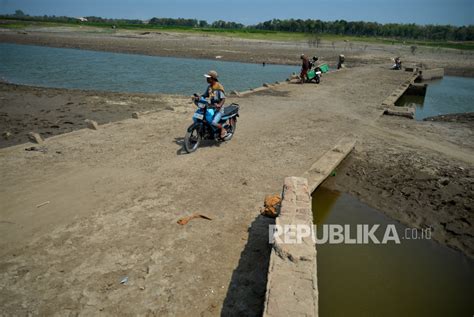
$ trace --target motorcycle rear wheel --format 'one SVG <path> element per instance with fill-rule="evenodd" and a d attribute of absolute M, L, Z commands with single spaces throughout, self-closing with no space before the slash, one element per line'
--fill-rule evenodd
<path fill-rule="evenodd" d="M 235 118 L 231 118 L 230 120 L 229 118 L 229 126 L 227 130 L 227 134 L 229 134 L 223 139 L 226 141 L 230 141 L 235 133 L 237 125 L 237 121 Z"/>
<path fill-rule="evenodd" d="M 191 129 L 192 130 L 187 132 L 184 138 L 183 148 L 184 146 L 184 148 L 187 153 L 191 153 L 197 150 L 202 140 L 202 137 L 199 132 L 196 126 Z"/>

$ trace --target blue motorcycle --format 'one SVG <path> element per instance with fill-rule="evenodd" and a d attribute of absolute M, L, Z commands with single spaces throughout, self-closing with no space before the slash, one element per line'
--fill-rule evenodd
<path fill-rule="evenodd" d="M 197 98 L 194 102 L 197 108 L 193 116 L 193 123 L 188 128 L 184 140 L 184 148 L 187 153 L 191 153 L 197 150 L 200 144 L 204 140 L 213 140 L 217 142 L 230 141 L 235 133 L 237 124 L 237 117 L 239 117 L 239 105 L 234 103 L 224 108 L 224 113 L 221 119 L 220 123 L 224 129 L 226 129 L 227 133 L 224 138 L 220 137 L 218 129 L 211 124 L 216 111 L 214 107 L 210 105 L 205 98 Z M 196 94 L 195 97 L 199 97 Z"/>

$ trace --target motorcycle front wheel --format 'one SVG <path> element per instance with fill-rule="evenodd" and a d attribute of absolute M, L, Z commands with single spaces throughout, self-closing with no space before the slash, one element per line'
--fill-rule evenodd
<path fill-rule="evenodd" d="M 188 130 L 184 138 L 184 148 L 187 153 L 191 153 L 197 150 L 202 140 L 202 137 L 199 132 L 196 126 L 195 126 L 190 129 L 192 130 Z"/>

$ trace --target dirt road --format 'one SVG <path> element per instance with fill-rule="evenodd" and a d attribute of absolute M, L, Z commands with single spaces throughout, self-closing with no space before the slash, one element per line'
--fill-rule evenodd
<path fill-rule="evenodd" d="M 281 85 L 274 89 L 233 100 L 241 105 L 241 115 L 236 135 L 231 142 L 218 146 L 207 145 L 191 155 L 182 155 L 181 144 L 185 129 L 190 124 L 193 107 L 188 100 L 179 99 L 173 109 L 105 125 L 98 131 L 82 130 L 50 138 L 46 142 L 47 152 L 26 152 L 24 144 L 0 150 L 1 200 L 0 223 L 0 306 L 5 314 L 73 315 L 79 312 L 83 315 L 163 315 L 176 316 L 259 315 L 263 307 L 269 251 L 267 225 L 271 221 L 258 216 L 258 209 L 265 195 L 280 192 L 284 176 L 301 175 L 343 136 L 351 135 L 359 140 L 354 159 L 370 163 L 384 152 L 401 157 L 409 150 L 414 153 L 405 171 L 415 172 L 425 163 L 419 157 L 436 158 L 452 167 L 463 167 L 464 178 L 472 186 L 473 146 L 472 127 L 451 128 L 444 123 L 416 122 L 393 118 L 380 118 L 382 101 L 401 83 L 409 77 L 409 73 L 387 71 L 381 64 L 326 75 L 320 85 Z M 467 254 L 472 254 L 472 244 L 460 242 L 461 236 L 435 230 L 438 241 L 451 241 Z M 410 209 L 412 218 L 404 218 L 403 210 L 382 210 L 402 221 L 413 221 L 422 217 L 421 208 Z M 213 220 L 195 219 L 184 227 L 175 223 L 179 218 L 197 212 L 209 216 Z M 362 200 L 377 196 L 379 201 L 388 199 L 365 187 L 357 192 Z M 465 196 L 463 203 L 472 202 L 472 189 L 458 188 Z M 455 206 L 442 216 L 458 223 Z M 410 197 L 403 196 L 399 206 L 410 206 Z M 363 180 L 364 176 L 354 176 L 349 172 L 346 178 Z M 437 223 L 437 213 L 433 212 L 430 222 Z M 400 171 L 388 170 L 381 178 Z M 472 210 L 465 219 L 472 224 Z"/>

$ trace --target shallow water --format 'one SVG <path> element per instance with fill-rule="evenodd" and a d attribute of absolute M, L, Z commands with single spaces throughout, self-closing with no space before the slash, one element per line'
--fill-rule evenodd
<path fill-rule="evenodd" d="M 405 95 L 400 98 L 397 102 L 396 106 L 416 106 L 416 119 L 421 120 L 427 117 L 453 113 L 474 112 L 474 78 L 456 77 L 446 76 L 441 80 L 425 82 L 428 84 L 426 95 L 426 97 Z"/>
<path fill-rule="evenodd" d="M 313 211 L 318 228 L 323 224 L 350 224 L 352 229 L 357 224 L 380 224 L 382 228 L 389 224 L 395 224 L 401 240 L 401 244 L 336 245 L 322 244 L 317 246 L 318 267 L 319 307 L 320 317 L 348 316 L 472 316 L 474 309 L 472 297 L 474 293 L 474 263 L 457 251 L 441 245 L 432 240 L 423 240 L 403 239 L 406 227 L 371 208 L 349 195 L 320 188 L 313 195 Z"/>
<path fill-rule="evenodd" d="M 260 64 L 241 63 L 212 60 L 163 57 L 93 51 L 0 43 L 0 78 L 12 83 L 48 87 L 125 92 L 163 93 L 191 95 L 196 92 L 203 93 L 207 84 L 203 75 L 212 69 L 216 70 L 219 74 L 221 82 L 227 91 L 236 90 L 240 91 L 258 87 L 267 82 L 284 81 L 293 72 L 299 71 L 297 66 L 275 65 L 268 64 L 264 67 Z"/>

